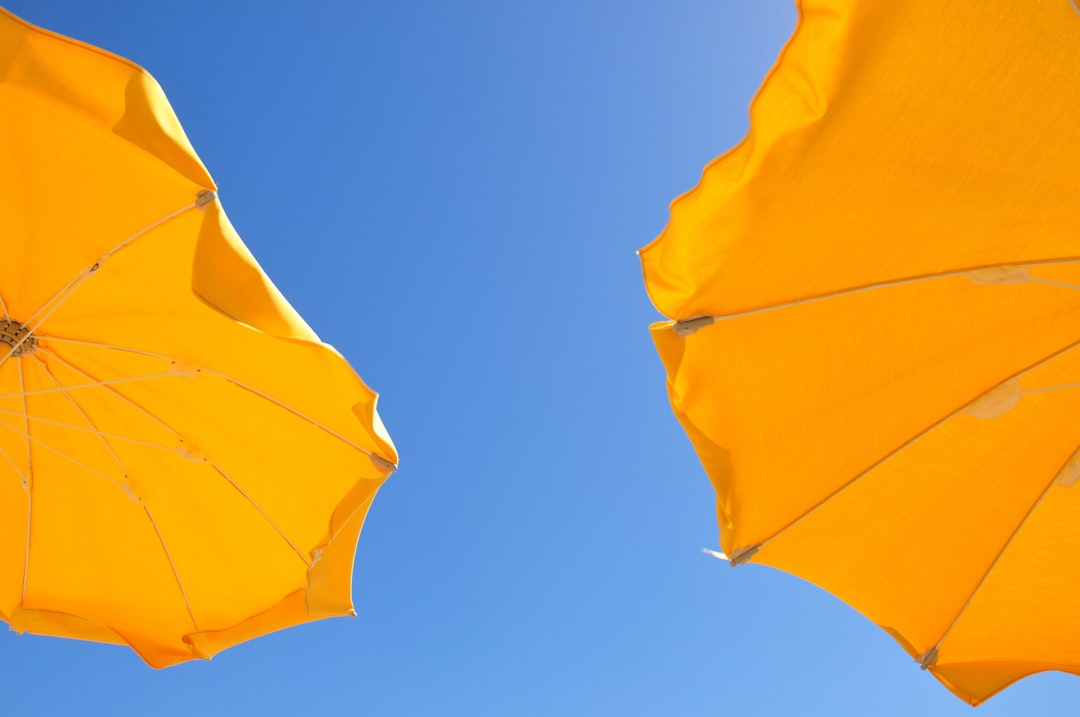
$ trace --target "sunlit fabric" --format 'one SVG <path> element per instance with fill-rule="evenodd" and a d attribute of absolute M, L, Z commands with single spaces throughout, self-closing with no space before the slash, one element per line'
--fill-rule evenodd
<path fill-rule="evenodd" d="M 802 0 L 798 28 L 753 102 L 747 139 L 707 167 L 699 186 L 673 203 L 667 229 L 641 253 L 649 296 L 668 320 L 651 328 L 668 375 L 670 400 L 716 489 L 722 551 L 733 561 L 769 565 L 805 578 L 834 594 L 893 635 L 907 652 L 961 698 L 976 704 L 1026 675 L 1049 669 L 1080 673 L 1080 206 L 1080 12 L 1070 0 L 983 0 L 979 2 Z"/>
<path fill-rule="evenodd" d="M 271 284 L 232 228 L 217 200 L 214 183 L 191 147 L 159 86 L 144 70 L 114 55 L 35 28 L 0 10 L 0 373 L 0 617 L 18 631 L 127 644 L 154 667 L 205 657 L 257 635 L 318 618 L 350 614 L 353 553 L 364 517 L 379 486 L 396 466 L 397 455 L 375 411 L 376 398 L 339 354 L 321 341 Z"/>

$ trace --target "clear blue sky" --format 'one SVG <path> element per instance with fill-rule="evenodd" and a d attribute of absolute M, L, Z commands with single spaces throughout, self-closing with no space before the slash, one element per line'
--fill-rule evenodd
<path fill-rule="evenodd" d="M 666 401 L 663 372 L 646 330 L 657 315 L 645 295 L 636 254 L 666 223 L 668 202 L 695 184 L 703 166 L 745 134 L 748 102 L 795 24 L 792 0 L 466 2 L 164 3 L 128 0 L 8 0 L 6 7 L 30 21 L 131 58 L 156 76 L 214 178 L 232 220 L 265 269 L 318 333 L 341 350 L 382 397 L 380 409 L 402 455 L 401 468 L 381 491 L 359 541 L 354 590 L 359 616 L 294 628 L 229 650 L 211 661 L 152 671 L 127 649 L 1 632 L 2 715 L 268 715 L 289 712 L 382 715 L 960 715 L 971 711 L 919 668 L 887 635 L 830 596 L 789 576 L 753 565 L 735 570 L 698 552 L 717 543 L 712 490 Z M 1023 681 L 978 709 L 980 715 L 1076 715 L 1080 678 L 1043 674 Z"/>

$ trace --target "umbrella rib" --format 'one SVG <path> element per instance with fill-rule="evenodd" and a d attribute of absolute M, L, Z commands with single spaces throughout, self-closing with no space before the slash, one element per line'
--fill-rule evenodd
<path fill-rule="evenodd" d="M 995 556 L 967 598 L 942 635 L 933 646 L 916 658 L 920 663 L 922 668 L 926 669 L 935 663 L 940 647 L 951 633 L 991 574 L 1017 536 L 1056 483 L 1058 476 L 1071 459 L 1071 456 L 1054 475 L 1028 509 Z"/>
<path fill-rule="evenodd" d="M 109 439 L 122 441 L 171 452 L 176 452 L 176 446 L 168 446 L 112 433 L 104 432 L 68 423 L 37 416 L 29 416 L 31 421 L 42 423 L 81 432 L 93 433 Z M 0 415 L 22 416 L 21 413 L 0 408 Z"/>
<path fill-rule="evenodd" d="M 27 519 L 22 580 L 19 605 L 22 606 L 25 602 L 28 574 L 31 531 L 33 487 L 33 470 L 28 401 L 25 392 L 25 376 L 22 362 L 18 360 L 17 365 L 19 378 L 20 390 L 23 394 L 22 399 L 24 423 L 26 432 L 26 452 L 27 456 L 26 471 L 24 478 L 24 489 L 27 494 Z"/>
<path fill-rule="evenodd" d="M 121 482 L 94 469 L 54 447 L 34 437 L 27 432 L 18 429 L 5 422 L 0 421 L 0 425 L 10 430 L 23 436 L 27 439 L 28 445 L 31 443 L 55 454 L 69 461 L 82 468 L 88 472 L 126 491 L 126 486 Z"/>
<path fill-rule="evenodd" d="M 25 599 L 29 552 L 30 536 L 30 530 L 32 511 L 32 492 L 29 488 L 27 476 L 22 471 L 6 451 L 0 448 L 0 454 L 22 480 L 23 486 L 27 496 L 27 524 L 24 557 L 22 583 L 20 597 L 20 606 Z"/>
<path fill-rule="evenodd" d="M 1080 388 L 1080 383 L 1072 383 L 1032 389 L 1020 391 L 1016 394 L 1021 396 L 1026 395 L 1030 395 L 1055 391 L 1074 388 Z"/>
<path fill-rule="evenodd" d="M 144 415 L 175 436 L 180 436 L 176 431 L 159 417 L 126 395 L 114 388 L 109 383 L 101 381 L 92 375 L 68 361 L 55 351 L 42 346 L 41 349 L 71 370 L 100 386 Z"/>
<path fill-rule="evenodd" d="M 32 358 L 51 379 L 87 423 L 91 432 L 98 436 L 117 464 L 125 478 L 128 474 L 127 468 L 106 435 L 102 433 L 80 404 L 63 388 L 65 388 L 49 368 L 39 359 L 31 354 Z M 175 580 L 185 604 L 186 608 L 195 631 L 199 630 L 190 601 L 173 558 L 158 524 L 149 507 L 145 502 L 140 501 L 147 517 L 152 525 L 168 561 Z"/>
<path fill-rule="evenodd" d="M 10 315 L 9 315 L 6 303 L 1 294 L 0 296 L 0 310 L 3 314 L 3 318 L 6 320 L 10 320 Z"/>
<path fill-rule="evenodd" d="M 257 503 L 215 463 L 208 460 L 202 461 L 219 473 L 266 521 L 284 540 L 309 568 L 313 565 L 296 546 L 280 527 L 265 511 L 261 506 Z M 104 386 L 119 398 L 154 421 L 181 440 L 180 433 L 167 423 L 153 413 L 122 393 L 108 386 Z M 52 356 L 72 370 L 91 380 L 96 380 L 89 373 L 71 363 L 52 350 L 44 349 Z M 155 355 L 156 357 L 171 360 L 166 357 Z"/>
<path fill-rule="evenodd" d="M 25 390 L 25 376 L 22 362 L 20 360 L 17 365 L 22 406 L 22 414 L 26 437 L 26 460 L 27 472 L 24 479 L 24 489 L 29 489 L 32 472 L 32 455 L 30 439 L 29 411 L 27 397 Z"/>
<path fill-rule="evenodd" d="M 41 305 L 23 324 L 29 330 L 14 343 L 0 359 L 0 367 L 27 341 L 34 336 L 37 329 L 74 294 L 79 287 L 99 270 L 104 263 L 115 254 L 158 227 L 191 210 L 206 205 L 201 194 L 200 198 L 177 210 L 172 212 L 144 227 L 111 248 L 89 267 L 83 269 L 70 281 Z"/>
<path fill-rule="evenodd" d="M 374 500 L 375 495 L 373 492 L 353 510 L 339 525 L 332 533 L 326 544 L 328 545 L 333 542 L 340 533 L 354 518 L 358 514 L 363 510 L 368 509 Z"/>
<path fill-rule="evenodd" d="M 163 360 L 176 363 L 177 359 L 161 354 L 140 349 L 133 348 L 93 341 L 61 337 L 49 335 L 40 335 L 37 337 L 44 341 L 70 344 L 102 348 L 130 353 Z"/>
<path fill-rule="evenodd" d="M 193 209 L 204 207 L 208 202 L 216 198 L 215 192 L 204 191 L 199 194 L 196 200 L 174 211 L 169 213 L 136 232 L 110 249 L 98 260 L 99 265 L 138 239 L 160 226 Z"/>
<path fill-rule="evenodd" d="M 27 490 L 27 505 L 26 532 L 23 569 L 22 574 L 22 582 L 20 596 L 20 606 L 25 604 L 27 584 L 28 580 L 29 554 L 30 554 L 33 500 L 33 494 L 32 490 Z"/>
<path fill-rule="evenodd" d="M 748 546 L 740 555 L 747 559 L 759 550 L 824 506 L 857 482 L 896 455 L 938 427 L 962 412 L 965 408 L 1008 381 L 1017 379 L 1056 358 L 1080 346 L 1080 339 L 1027 366 L 986 389 L 962 405 L 932 423 L 883 456 L 791 521 L 755 546 Z M 731 563 L 736 564 L 742 561 L 736 557 Z"/>
<path fill-rule="evenodd" d="M 207 460 L 207 464 L 212 468 L 223 478 L 250 504 L 279 535 L 299 557 L 309 569 L 314 565 L 293 542 L 279 525 L 223 470 L 215 463 Z"/>
<path fill-rule="evenodd" d="M 322 423 L 275 398 L 255 388 L 220 372 L 211 369 L 207 372 L 220 378 L 225 381 L 251 393 L 267 401 L 313 425 L 349 446 L 369 457 L 385 460 L 359 445 Z"/>
<path fill-rule="evenodd" d="M 931 280 L 959 276 L 972 272 L 1004 266 L 1013 267 L 1029 267 L 1049 266 L 1080 262 L 1080 256 L 1054 259 L 1042 259 L 1013 263 L 976 266 L 941 272 L 937 272 L 861 285 L 787 301 L 776 304 L 749 309 L 728 314 L 708 315 L 698 315 L 677 320 L 675 326 L 685 325 L 686 329 L 683 333 L 688 334 L 712 322 L 745 317 L 791 307 L 885 288 L 889 288 Z M 1051 280 L 1045 280 L 1034 277 L 1026 277 L 1027 280 L 1050 284 L 1060 284 Z M 1070 288 L 1080 288 L 1070 285 L 1064 285 Z"/>
<path fill-rule="evenodd" d="M 48 389 L 40 389 L 32 391 L 26 391 L 16 394 L 8 394 L 0 395 L 0 399 L 4 399 L 55 393 L 61 393 L 65 394 L 71 390 L 90 388 L 160 378 L 173 377 L 177 376 L 175 372 L 168 372 L 166 373 L 150 374 L 142 376 L 120 378 L 98 381 L 91 383 L 71 385 Z"/>
<path fill-rule="evenodd" d="M 89 432 L 98 436 L 125 476 L 129 475 L 127 469 L 110 442 L 99 429 L 83 408 L 68 392 L 48 367 L 42 361 L 32 354 L 29 355 L 47 376 L 48 375 L 64 396 L 82 417 L 89 427 Z M 29 432 L 29 418 L 26 425 Z"/>
<path fill-rule="evenodd" d="M 1080 290 L 1080 285 L 1059 281 L 1038 277 L 1030 277 L 1028 280 L 1047 285 L 1076 290 Z"/>
<path fill-rule="evenodd" d="M 375 460 L 384 461 L 396 470 L 396 465 L 390 463 L 371 451 L 361 446 L 324 424 L 281 401 L 257 389 L 223 373 L 212 369 L 203 369 L 205 373 L 215 376 L 242 389 L 250 392 L 308 422 L 358 451 Z M 63 338 L 52 336 L 41 336 L 41 340 L 98 347 L 106 349 L 133 353 L 176 363 L 184 363 L 178 359 L 161 354 L 133 348 L 99 342 Z"/>
<path fill-rule="evenodd" d="M 152 525 L 165 553 L 182 596 L 193 626 L 197 632 L 198 626 L 187 594 L 174 561 L 159 527 L 148 506 L 145 502 L 140 500 L 146 514 Z M 126 479 L 129 475 L 129 471 L 110 441 L 99 429 L 83 408 L 66 390 L 63 394 L 86 422 L 93 434 L 97 435 L 105 447 L 112 456 Z M 63 391 L 63 386 L 46 364 L 31 353 L 31 357 L 37 364 L 51 379 Z"/>
<path fill-rule="evenodd" d="M 27 488 L 28 484 L 27 477 L 11 457 L 6 450 L 0 447 L 0 456 L 11 466 L 13 470 L 20 479 L 24 490 Z"/>
<path fill-rule="evenodd" d="M 182 581 L 173 558 L 159 527 L 148 506 L 143 502 L 143 508 L 147 517 L 152 525 L 168 561 L 175 580 L 185 604 L 190 619 L 195 631 L 198 632 L 199 630 L 188 595 Z"/>

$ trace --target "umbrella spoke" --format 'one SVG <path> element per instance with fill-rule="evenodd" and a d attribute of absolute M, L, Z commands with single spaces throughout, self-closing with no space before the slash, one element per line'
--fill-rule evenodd
<path fill-rule="evenodd" d="M 6 303 L 0 294 L 0 312 L 2 312 L 4 320 L 10 320 L 10 318 L 7 307 Z"/>
<path fill-rule="evenodd" d="M 916 659 L 924 670 L 932 666 L 936 661 L 940 647 L 948 637 L 971 604 L 974 599 L 1017 536 L 1056 483 L 1062 471 L 1066 470 L 1075 455 L 1075 452 L 1054 475 L 1032 504 L 1026 511 L 1014 530 L 1010 534 L 985 571 L 967 598 L 942 635 L 932 647 L 919 655 Z"/>
<path fill-rule="evenodd" d="M 123 441 L 147 447 L 173 452 L 177 450 L 175 446 L 161 444 L 112 433 L 97 430 L 39 416 L 30 416 L 29 419 L 34 422 L 46 424 L 80 432 L 93 433 L 107 439 Z M 22 416 L 21 413 L 0 408 L 0 415 Z"/>
<path fill-rule="evenodd" d="M 22 323 L 28 330 L 0 359 L 0 367 L 25 343 L 33 337 L 37 329 L 74 294 L 81 285 L 98 272 L 102 265 L 115 254 L 158 227 L 193 209 L 202 207 L 217 196 L 212 192 L 203 192 L 196 200 L 177 210 L 172 212 L 144 227 L 111 248 L 89 267 L 80 270 L 78 274 L 47 300 Z"/>
<path fill-rule="evenodd" d="M 169 213 L 136 232 L 107 251 L 98 261 L 95 267 L 103 263 L 115 254 L 133 243 L 144 235 L 193 209 L 201 209 L 216 198 L 216 193 L 208 190 L 203 190 L 194 201 L 174 211 Z"/>
<path fill-rule="evenodd" d="M 247 493 L 227 474 L 215 463 L 207 461 L 207 465 L 214 469 L 224 479 L 251 505 L 280 536 L 306 565 L 310 568 L 314 565 L 293 542 L 280 527 Z"/>
<path fill-rule="evenodd" d="M 250 504 L 301 559 L 310 568 L 312 563 L 261 506 L 253 499 L 215 463 L 207 459 L 194 461 L 208 465 L 212 468 L 222 477 Z M 121 392 L 107 384 L 103 387 L 177 437 L 182 446 L 184 441 L 180 433 L 162 419 Z M 73 371 L 92 381 L 97 381 L 94 377 L 84 370 L 66 360 L 54 351 L 46 348 L 45 350 L 49 356 L 53 357 Z M 191 457 L 183 450 L 175 447 L 168 449 L 183 456 Z M 156 356 L 165 360 L 173 360 L 163 356 Z"/>
<path fill-rule="evenodd" d="M 28 488 L 29 483 L 28 478 L 6 451 L 0 448 L 0 455 L 12 468 L 20 478 L 25 491 L 27 495 L 27 522 L 22 582 L 20 604 L 21 606 L 25 599 L 26 587 L 26 579 L 29 559 L 30 529 L 32 510 L 32 500 L 33 494 Z"/>
<path fill-rule="evenodd" d="M 20 606 L 22 606 L 25 602 L 31 541 L 31 532 L 33 509 L 33 491 L 28 489 L 27 492 L 27 508 L 26 529 L 23 570 L 20 597 Z"/>
<path fill-rule="evenodd" d="M 373 492 L 353 510 L 332 532 L 326 544 L 328 545 L 333 542 L 341 531 L 361 512 L 368 509 L 374 500 L 375 495 Z"/>
<path fill-rule="evenodd" d="M 680 336 L 687 336 L 706 326 L 718 321 L 745 317 L 806 304 L 883 289 L 939 279 L 968 275 L 982 283 L 996 283 L 992 281 L 984 282 L 979 277 L 980 273 L 991 272 L 996 269 L 1029 268 L 1066 264 L 1080 262 L 1080 257 L 1064 257 L 1056 259 L 1043 259 L 992 266 L 980 266 L 871 283 L 842 289 L 722 315 L 700 315 L 677 320 L 672 327 Z M 1030 281 L 1080 290 L 1080 286 L 1031 276 L 1024 272 L 1023 278 L 1011 277 L 1007 283 Z"/>
<path fill-rule="evenodd" d="M 371 451 L 361 446 L 328 426 L 280 400 L 258 389 L 219 371 L 211 369 L 202 369 L 206 374 L 213 375 L 227 382 L 259 397 L 309 423 L 365 455 L 382 468 L 396 469 L 396 465 L 387 461 Z M 73 339 L 51 336 L 39 336 L 42 340 L 103 348 L 104 349 L 131 353 L 159 359 L 183 366 L 183 360 L 150 351 L 100 342 Z"/>
<path fill-rule="evenodd" d="M 961 406 L 933 422 L 847 481 L 817 503 L 792 520 L 755 546 L 745 546 L 739 550 L 739 557 L 733 557 L 732 564 L 738 564 L 755 553 L 824 506 L 880 466 L 928 434 L 1007 382 L 1016 380 L 1055 359 L 1080 346 L 1080 341 L 1076 341 L 1022 369 L 985 390 Z"/>
<path fill-rule="evenodd" d="M 182 445 L 184 441 L 182 434 L 163 419 L 122 392 L 114 388 L 110 382 L 100 380 L 88 372 L 65 359 L 54 350 L 43 348 L 47 355 L 56 360 L 67 368 L 100 386 L 127 405 L 155 423 L 176 438 L 178 444 Z M 165 446 L 117 436 L 119 438 L 136 442 L 152 447 L 159 448 L 181 455 L 185 455 L 183 449 L 176 446 Z M 175 375 L 174 372 L 167 375 Z"/>
<path fill-rule="evenodd" d="M 148 506 L 144 502 L 143 506 L 145 513 L 151 524 L 168 561 L 175 580 L 179 589 L 195 632 L 199 632 L 199 628 L 195 618 L 191 604 L 173 558 L 160 529 Z"/>
<path fill-rule="evenodd" d="M 30 439 L 29 413 L 27 397 L 25 389 L 25 376 L 22 362 L 18 361 L 17 366 L 22 405 L 22 415 L 26 437 L 26 472 L 24 482 L 24 489 L 29 490 L 32 478 L 32 453 Z"/>
<path fill-rule="evenodd" d="M 100 386 L 108 392 L 156 423 L 165 430 L 178 437 L 178 433 L 162 419 L 123 393 L 113 387 L 110 383 L 102 381 L 68 361 L 55 351 L 42 346 L 43 351 L 66 367 L 82 376 L 96 385 Z"/>
<path fill-rule="evenodd" d="M 175 372 L 167 372 L 133 377 L 129 377 L 99 381 L 89 383 L 64 386 L 48 389 L 39 389 L 31 391 L 25 391 L 15 394 L 6 394 L 0 395 L 0 399 L 23 397 L 34 395 L 50 394 L 61 393 L 65 394 L 69 391 L 79 389 L 91 388 L 129 382 L 142 381 L 159 378 L 173 377 L 177 376 Z"/>
<path fill-rule="evenodd" d="M 0 425 L 25 437 L 28 443 L 28 451 L 30 443 L 44 449 L 82 468 L 86 471 L 118 487 L 127 492 L 128 488 L 122 481 L 119 481 L 93 468 L 35 437 L 26 432 L 12 426 L 6 422 L 0 421 Z"/>
<path fill-rule="evenodd" d="M 222 373 L 212 370 L 208 370 L 209 373 L 218 377 L 271 403 L 313 425 L 367 456 L 373 460 L 377 459 L 389 467 L 395 468 L 397 467 L 385 460 L 340 434 L 324 424 L 277 399 L 255 388 Z"/>
<path fill-rule="evenodd" d="M 177 359 L 165 355 L 138 349 L 100 342 L 67 338 L 54 336 L 38 335 L 40 339 L 50 342 L 63 343 L 101 348 L 135 354 L 163 360 L 171 362 L 177 362 Z"/>
<path fill-rule="evenodd" d="M 20 606 L 24 604 L 26 593 L 30 548 L 32 509 L 32 480 L 33 470 L 28 401 L 25 392 L 25 378 L 22 361 L 17 361 L 20 391 L 23 393 L 22 398 L 23 415 L 26 437 L 26 472 L 23 477 L 23 488 L 27 495 L 27 519 L 23 571 L 20 598 Z"/>
<path fill-rule="evenodd" d="M 1080 285 L 1038 277 L 1030 277 L 1030 280 L 1043 284 L 1076 290 L 1080 290 Z"/>
<path fill-rule="evenodd" d="M 1018 392 L 1018 395 L 1022 396 L 1068 389 L 1075 388 L 1080 388 L 1080 383 L 1070 383 L 1068 384 L 1064 384 L 1040 388 L 1025 390 Z"/>
<path fill-rule="evenodd" d="M 23 471 L 5 450 L 0 446 L 0 456 L 11 466 L 13 470 L 20 479 L 24 490 L 28 487 L 28 480 L 26 475 Z"/>
<path fill-rule="evenodd" d="M 109 440 L 102 433 L 80 404 L 74 399 L 49 368 L 42 361 L 30 353 L 31 358 L 52 381 L 87 424 L 90 432 L 98 436 L 125 476 L 129 475 L 128 471 Z M 26 429 L 29 430 L 29 422 Z"/>

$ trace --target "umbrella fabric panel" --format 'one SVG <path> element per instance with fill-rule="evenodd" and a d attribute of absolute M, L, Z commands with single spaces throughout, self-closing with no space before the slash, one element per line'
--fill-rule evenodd
<path fill-rule="evenodd" d="M 1014 374 L 1073 344 L 1080 308 L 1075 291 L 1033 282 L 1008 286 L 982 286 L 965 277 L 903 285 L 719 322 L 679 340 L 667 325 L 658 325 L 653 332 L 668 368 L 670 396 L 677 415 L 703 439 L 730 451 L 729 466 L 711 472 L 740 477 L 720 494 L 722 521 L 733 525 L 722 533 L 722 547 L 727 551 L 761 543 L 863 471 Z"/>
<path fill-rule="evenodd" d="M 1070 487 L 1053 484 L 1017 533 L 949 636 L 947 646 L 950 659 L 960 662 L 980 661 L 1001 662 L 1018 659 L 1017 645 L 1035 647 L 1052 662 L 1075 667 L 1076 644 L 1080 644 L 1080 607 L 1076 598 L 1076 586 L 1080 584 L 1080 571 L 1075 562 L 1062 560 L 1061 555 L 1074 555 L 1080 548 L 1080 530 L 1071 529 L 1080 506 L 1078 492 Z"/>
<path fill-rule="evenodd" d="M 939 665 L 933 668 L 939 676 L 971 691 L 982 700 L 1021 677 L 1042 670 L 1077 672 L 1076 644 L 1080 644 L 1080 602 L 1076 597 L 1080 576 L 1080 565 L 1062 556 L 1075 556 L 1080 549 L 1080 531 L 1075 526 L 1080 497 L 1074 486 L 1055 483 L 1048 488 L 1035 509 L 1017 532 L 943 645 Z M 992 679 L 980 676 L 976 670 L 981 666 L 995 672 Z"/>
<path fill-rule="evenodd" d="M 5 92 L 19 92 L 53 106 L 52 114 L 62 115 L 69 126 L 81 125 L 96 127 L 156 158 L 175 173 L 202 187 L 212 186 L 212 182 L 186 137 L 164 94 L 152 77 L 137 65 L 106 51 L 48 31 L 25 22 L 5 10 L 0 10 L 0 70 Z"/>
<path fill-rule="evenodd" d="M 0 83 L 0 106 L 6 130 L 0 134 L 0 148 L 7 160 L 0 172 L 0 208 L 18 241 L 6 243 L 1 278 L 4 282 L 4 298 L 11 316 L 31 317 L 60 287 L 92 265 L 115 246 L 173 212 L 193 203 L 200 188 L 153 158 L 97 128 L 64 122 L 62 118 L 46 114 L 49 108 L 27 101 L 23 93 L 10 92 Z M 29 247 L 55 246 L 51 252 L 33 252 Z M 102 136 L 114 139 L 102 144 Z"/>
<path fill-rule="evenodd" d="M 48 299 L 52 278 L 58 274 L 69 278 L 88 267 L 110 248 L 164 216 L 191 203 L 200 189 L 212 189 L 214 184 L 189 145 L 158 86 L 140 68 L 107 53 L 34 28 L 3 12 L 0 16 L 0 115 L 3 119 L 0 148 L 6 159 L 0 171 L 0 207 L 12 236 L 24 237 L 31 247 L 47 242 L 56 250 L 44 253 L 28 253 L 15 246 L 6 246 L 0 274 L 10 312 L 27 317 Z"/>
<path fill-rule="evenodd" d="M 32 27 L 3 12 L 2 30 L 10 41 L 7 72 L 0 87 L 0 107 L 4 109 L 5 131 L 0 137 L 8 161 L 0 171 L 0 204 L 13 228 L 33 246 L 45 241 L 57 248 L 46 257 L 9 248 L 0 270 L 11 312 L 27 317 L 48 301 L 48 290 L 57 276 L 72 277 L 85 270 L 109 250 L 177 212 L 189 210 L 199 193 L 214 188 L 156 83 L 140 68 L 105 52 Z M 277 334 L 312 340 L 318 339 L 266 278 L 218 208 L 211 209 L 219 226 L 206 222 L 190 283 L 200 295 L 237 319 Z"/>
<path fill-rule="evenodd" d="M 673 202 L 670 222 L 658 239 L 641 252 L 648 291 L 659 311 L 672 319 L 728 314 L 896 279 L 985 266 L 1077 256 L 1072 230 L 1080 221 L 1080 209 L 1071 192 L 1080 142 L 1073 119 L 1080 110 L 1073 71 L 1080 59 L 1076 11 L 1067 0 L 1039 3 L 999 0 L 955 6 L 936 2 L 876 3 L 804 0 L 797 30 L 751 107 L 751 130 L 746 140 L 708 167 L 697 188 Z"/>
<path fill-rule="evenodd" d="M 229 393 L 247 402 L 262 400 L 223 381 L 206 380 L 211 391 L 193 387 L 191 378 L 162 379 L 153 391 L 134 391 L 120 384 L 115 388 L 137 405 L 153 405 L 155 416 L 186 433 L 197 416 L 200 430 L 213 432 L 214 440 L 200 441 L 206 448 L 194 455 L 175 441 L 151 447 L 123 439 L 145 440 L 152 422 L 130 407 L 125 418 L 137 424 L 134 429 L 110 422 L 107 409 L 123 410 L 123 402 L 98 408 L 111 397 L 101 387 L 90 391 L 102 394 L 97 401 L 72 390 L 116 455 L 103 455 L 99 434 L 77 433 L 86 443 L 64 439 L 75 431 L 57 426 L 51 433 L 34 427 L 35 447 L 49 447 L 35 455 L 34 501 L 49 510 L 35 515 L 27 560 L 31 566 L 22 603 L 26 609 L 54 610 L 54 604 L 111 627 L 148 658 L 160 662 L 156 645 L 143 645 L 137 636 L 160 631 L 168 616 L 178 623 L 169 631 L 178 635 L 224 629 L 271 608 L 291 593 L 308 588 L 308 563 L 315 563 L 317 550 L 330 540 L 330 516 L 343 501 L 345 492 L 366 472 L 377 474 L 368 458 L 342 443 L 339 450 L 325 442 L 323 431 L 267 403 L 274 415 L 267 417 L 229 400 Z M 199 414 L 202 405 L 217 406 L 219 419 Z M 77 466 L 51 452 L 55 449 L 77 457 Z M 368 499 L 380 482 L 368 480 Z M 233 415 L 247 415 L 246 422 L 231 421 Z M 174 652 L 186 650 L 183 644 L 172 647 Z M 31 406 L 35 416 L 44 410 Z"/>
<path fill-rule="evenodd" d="M 45 336 L 55 337 L 54 348 L 62 341 L 86 341 L 117 353 L 127 348 L 165 358 L 149 371 L 176 370 L 188 372 L 211 366 L 219 373 L 256 390 L 273 390 L 273 397 L 306 416 L 318 413 L 329 428 L 353 441 L 374 444 L 380 454 L 390 452 L 385 437 L 357 422 L 353 408 L 374 401 L 374 393 L 360 382 L 343 358 L 323 345 L 304 340 L 281 341 L 281 336 L 253 329 L 246 319 L 261 320 L 245 312 L 239 317 L 224 314 L 191 291 L 193 258 L 208 235 L 218 235 L 222 227 L 231 228 L 213 205 L 204 211 L 190 209 L 114 254 L 75 294 L 51 315 Z M 306 366 L 306 371 L 283 371 L 282 366 Z M 243 297 L 248 287 L 242 284 L 233 289 Z M 129 297 L 153 297 L 133 302 Z"/>
<path fill-rule="evenodd" d="M 1080 537 L 1068 515 L 1051 509 L 1057 502 L 1074 503 L 1071 489 L 1054 485 L 1060 469 L 1077 447 L 1075 435 L 1061 419 L 1080 410 L 1080 393 L 1067 390 L 1025 395 L 1015 408 L 992 420 L 960 413 L 876 467 L 764 545 L 753 560 L 793 572 L 839 596 L 893 634 L 914 658 L 937 648 L 935 672 L 956 662 L 1013 663 L 1013 672 L 1002 676 L 1005 685 L 1024 675 L 1033 661 L 1069 666 L 1076 671 L 1075 646 L 1080 624 L 1075 602 L 1076 571 L 1065 558 Z M 1080 370 L 1080 358 L 1075 351 L 1056 360 L 1056 369 Z M 986 699 L 974 687 L 959 682 L 952 689 L 966 699 Z M 1049 367 L 1026 377 L 1035 388 Z M 1039 533 L 1058 536 L 1053 546 L 1039 540 Z"/>

